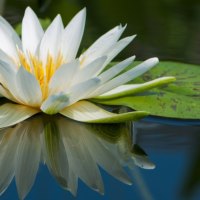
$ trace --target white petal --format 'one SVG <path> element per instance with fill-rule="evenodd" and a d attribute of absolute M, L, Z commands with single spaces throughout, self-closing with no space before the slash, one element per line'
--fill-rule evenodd
<path fill-rule="evenodd" d="M 1 97 L 4 97 L 10 100 L 15 102 L 16 100 L 9 91 L 10 90 L 8 90 L 1 85 L 0 86 L 0 93 Z"/>
<path fill-rule="evenodd" d="M 1 106 L 0 107 L 0 128 L 2 128 L 14 125 L 32 116 L 40 111 L 26 106 L 15 104 L 6 103 Z"/>
<path fill-rule="evenodd" d="M 39 52 L 40 56 L 41 61 L 42 60 L 44 67 L 46 64 L 46 63 L 48 55 L 51 56 L 52 56 L 53 60 L 55 60 L 60 52 L 61 39 L 62 37 L 64 27 L 63 29 L 63 27 L 62 20 L 59 14 L 57 16 L 53 21 L 46 31 L 41 41 Z"/>
<path fill-rule="evenodd" d="M 5 85 L 3 86 L 11 90 L 13 88 L 15 88 L 15 80 L 16 72 L 9 64 L 4 62 L 1 59 L 0 62 L 0 80 L 1 84 Z"/>
<path fill-rule="evenodd" d="M 9 64 L 4 62 L 1 59 L 0 61 L 0 82 L 7 91 L 8 89 L 8 93 L 12 94 L 12 95 L 14 99 L 9 98 L 9 99 L 19 102 L 21 102 L 20 98 L 18 98 L 18 94 L 16 88 L 16 72 Z M 10 94 L 9 96 L 11 97 Z"/>
<path fill-rule="evenodd" d="M 61 92 L 67 90 L 67 89 L 73 80 L 73 76 L 74 76 L 78 69 L 80 64 L 78 60 L 76 60 L 72 62 L 67 64 L 64 64 L 60 67 L 58 69 L 52 77 L 49 83 L 49 95 L 51 95 L 56 92 Z"/>
<path fill-rule="evenodd" d="M 12 68 L 13 68 L 14 72 L 15 70 L 16 72 L 17 68 L 16 64 L 12 58 L 7 55 L 4 51 L 0 50 L 0 60 L 6 63 Z"/>
<path fill-rule="evenodd" d="M 148 113 L 140 111 L 141 112 L 132 112 L 120 114 L 117 114 L 109 112 L 101 108 L 90 102 L 82 100 L 72 105 L 67 107 L 60 112 L 63 115 L 77 121 L 93 123 L 118 123 L 130 120 L 133 120 L 141 118 L 147 115 Z"/>
<path fill-rule="evenodd" d="M 104 94 L 97 97 L 97 99 L 103 99 L 118 98 L 124 96 L 132 95 L 137 93 L 140 92 L 140 93 L 155 87 L 158 87 L 167 84 L 176 80 L 175 77 L 163 77 L 155 79 L 154 80 L 139 84 L 132 84 L 122 85 L 105 93 Z"/>
<path fill-rule="evenodd" d="M 42 94 L 39 83 L 38 82 L 35 77 L 30 73 L 26 71 L 23 67 L 20 67 L 17 73 L 16 78 L 16 84 L 18 94 L 24 103 L 31 106 L 38 106 L 41 104 L 42 98 Z"/>
<path fill-rule="evenodd" d="M 40 159 L 41 150 L 40 139 L 39 135 L 41 130 L 40 131 L 40 126 L 37 122 L 31 121 L 31 124 L 29 121 L 24 123 L 21 126 L 18 130 L 20 137 L 18 137 L 19 143 L 16 155 L 15 179 L 16 181 L 17 188 L 20 199 L 24 199 L 30 190 L 35 180 L 39 165 Z"/>
<path fill-rule="evenodd" d="M 59 94 L 55 94 L 50 96 L 45 100 L 41 106 L 41 110 L 46 113 L 49 114 L 55 114 L 57 113 L 69 104 L 69 96 L 67 94 L 61 93 L 57 93 Z"/>
<path fill-rule="evenodd" d="M 74 59 L 75 59 L 83 34 L 85 25 L 86 11 L 86 9 L 84 8 L 72 19 L 65 29 L 63 34 L 62 43 L 62 51 L 64 58 L 66 62 L 70 62 Z"/>
<path fill-rule="evenodd" d="M 21 42 L 19 38 L 16 33 L 8 22 L 1 17 L 0 18 L 0 36 L 1 40 L 0 45 L 0 49 L 6 53 L 7 55 L 13 59 L 14 59 L 14 61 L 18 62 L 18 55 L 16 47 L 21 48 Z"/>
<path fill-rule="evenodd" d="M 8 30 L 10 35 L 13 39 L 15 43 L 18 47 L 19 48 L 21 49 L 21 42 L 20 38 L 16 32 L 10 24 L 1 16 L 0 17 L 0 24 L 6 25 L 5 26 L 7 30 Z"/>
<path fill-rule="evenodd" d="M 124 27 L 121 26 L 121 25 L 112 29 L 102 36 L 90 47 L 82 54 L 80 58 L 83 64 L 81 65 L 85 66 L 89 63 L 98 58 L 99 57 L 105 56 L 107 51 L 117 42 L 124 30 L 125 30 L 126 26 Z"/>
<path fill-rule="evenodd" d="M 117 75 L 127 67 L 134 61 L 135 57 L 136 56 L 131 56 L 133 57 L 128 58 L 125 60 L 113 66 L 109 69 L 105 71 L 98 76 L 101 80 L 101 83 L 104 83 L 111 79 Z"/>
<path fill-rule="evenodd" d="M 107 58 L 108 57 L 104 56 L 99 58 L 98 58 L 83 68 L 84 67 L 80 67 L 80 68 L 79 72 L 78 70 L 74 78 L 73 79 L 73 83 L 80 83 L 92 78 L 99 74 L 103 69 L 104 65 L 103 65 Z"/>
<path fill-rule="evenodd" d="M 44 32 L 37 17 L 33 11 L 29 6 L 28 8 L 26 8 L 25 14 L 22 23 L 22 40 L 23 50 L 25 54 L 29 54 L 30 52 L 33 56 L 34 55 L 44 33 Z"/>
<path fill-rule="evenodd" d="M 132 80 L 137 77 L 141 75 L 152 68 L 153 67 L 159 62 L 158 58 L 152 58 L 147 60 L 130 70 L 116 77 L 104 84 L 96 91 L 94 95 L 98 96 L 99 95 L 104 94 L 104 93 L 109 91 Z"/>
<path fill-rule="evenodd" d="M 122 39 L 115 44 L 109 49 L 108 49 L 106 53 L 107 57 L 107 61 L 105 62 L 105 66 L 112 60 L 131 42 L 132 42 L 132 40 L 137 36 L 135 35 L 131 36 L 130 36 Z"/>
<path fill-rule="evenodd" d="M 87 98 L 87 96 L 89 96 L 91 92 L 95 90 L 99 85 L 100 84 L 100 80 L 97 78 L 94 78 L 90 79 L 82 83 L 80 83 L 74 86 L 70 89 L 69 102 L 68 106 L 69 105 L 70 105 L 81 99 Z"/>

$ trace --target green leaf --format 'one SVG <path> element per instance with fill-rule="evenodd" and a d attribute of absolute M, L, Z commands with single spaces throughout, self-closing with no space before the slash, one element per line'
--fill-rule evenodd
<path fill-rule="evenodd" d="M 95 99 L 94 101 L 102 104 L 109 105 L 124 105 L 129 107 L 135 110 L 142 110 L 148 112 L 152 115 L 164 117 L 176 118 L 187 119 L 200 119 L 200 67 L 195 65 L 171 62 L 161 62 L 155 67 L 146 73 L 142 76 L 132 81 L 128 84 L 143 83 L 155 79 L 159 77 L 170 76 L 176 76 L 176 81 L 172 83 L 153 89 L 144 92 L 143 90 L 137 91 L 139 93 L 132 95 L 126 96 L 118 98 L 108 99 Z M 135 66 L 135 64 L 130 66 L 130 68 Z"/>

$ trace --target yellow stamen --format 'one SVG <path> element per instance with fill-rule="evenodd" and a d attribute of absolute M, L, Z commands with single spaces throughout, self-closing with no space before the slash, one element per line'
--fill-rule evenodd
<path fill-rule="evenodd" d="M 43 97 L 45 100 L 48 95 L 48 85 L 51 78 L 55 72 L 64 62 L 64 61 L 63 57 L 61 53 L 59 53 L 56 59 L 52 59 L 54 58 L 49 54 L 48 53 L 47 60 L 45 66 L 44 65 L 38 58 L 29 53 L 28 58 L 25 55 L 21 50 L 18 50 L 19 59 L 20 61 L 19 66 L 23 66 L 26 70 L 34 75 L 38 81 L 39 82 Z"/>

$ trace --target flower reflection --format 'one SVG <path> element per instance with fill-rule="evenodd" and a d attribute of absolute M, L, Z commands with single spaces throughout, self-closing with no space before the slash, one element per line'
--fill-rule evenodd
<path fill-rule="evenodd" d="M 146 155 L 137 145 L 133 145 L 130 128 L 129 124 L 109 124 L 105 125 L 95 124 L 84 124 L 67 119 L 59 115 L 55 116 L 43 115 L 39 115 L 20 123 L 15 126 L 1 129 L 0 140 L 0 191 L 2 193 L 6 190 L 14 177 L 16 182 L 18 192 L 20 199 L 24 199 L 30 190 L 36 177 L 40 162 L 47 165 L 48 169 L 62 187 L 76 196 L 79 178 L 92 189 L 100 193 L 104 194 L 104 188 L 102 178 L 99 170 L 99 166 L 120 181 L 126 184 L 131 184 L 131 180 L 123 168 L 125 166 L 131 168 L 138 165 L 144 168 L 154 168 L 154 164 L 149 161 Z"/>

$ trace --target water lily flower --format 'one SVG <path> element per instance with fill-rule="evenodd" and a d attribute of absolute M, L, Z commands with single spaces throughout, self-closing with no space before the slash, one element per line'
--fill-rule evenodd
<path fill-rule="evenodd" d="M 125 165 L 131 169 L 137 165 L 151 170 L 155 167 L 146 155 L 132 151 L 132 141 L 130 132 L 125 123 L 117 124 L 100 125 L 94 124 L 79 123 L 61 116 L 56 116 L 38 115 L 20 123 L 13 127 L 9 127 L 1 129 L 0 146 L 0 195 L 6 190 L 15 177 L 18 194 L 20 199 L 24 199 L 31 189 L 34 183 L 40 163 L 47 165 L 50 172 L 59 184 L 65 189 L 76 195 L 78 186 L 79 179 L 92 189 L 102 194 L 104 193 L 104 186 L 99 167 L 103 169 L 116 179 L 126 184 L 130 185 L 132 181 L 124 169 Z M 113 129 L 117 130 L 113 136 Z"/>
<path fill-rule="evenodd" d="M 64 29 L 61 16 L 57 15 L 45 32 L 37 17 L 31 8 L 27 7 L 22 23 L 22 35 L 21 39 L 5 19 L 0 16 L 0 36 L 1 40 L 0 47 L 0 95 L 10 100 L 15 104 L 5 104 L 0 107 L 0 127 L 4 127 L 15 124 L 28 118 L 36 113 L 43 112 L 51 115 L 58 113 L 78 121 L 98 123 L 121 122 L 126 120 L 135 119 L 145 116 L 147 112 L 132 112 L 120 114 L 115 114 L 104 110 L 92 102 L 91 99 L 99 98 L 109 98 L 118 97 L 129 94 L 139 86 L 124 84 L 144 73 L 158 63 L 158 58 L 152 58 L 125 72 L 122 71 L 133 62 L 135 56 L 128 58 L 109 69 L 105 70 L 105 68 L 115 56 L 133 40 L 135 36 L 126 37 L 120 40 L 119 39 L 125 29 L 125 26 L 117 26 L 102 36 L 90 47 L 82 54 L 77 58 L 77 54 L 84 30 L 86 14 L 86 9 L 81 10 L 69 23 Z M 159 79 L 159 83 L 171 80 L 171 77 Z"/>

